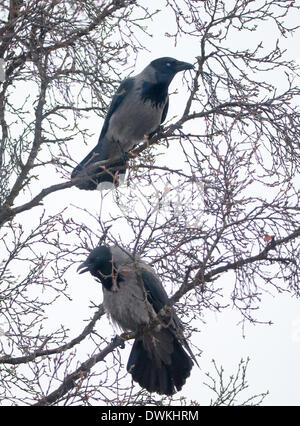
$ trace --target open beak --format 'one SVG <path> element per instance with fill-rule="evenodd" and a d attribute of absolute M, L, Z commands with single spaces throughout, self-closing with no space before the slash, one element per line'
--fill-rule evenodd
<path fill-rule="evenodd" d="M 77 273 L 78 271 L 80 275 L 81 274 L 89 271 L 89 268 L 86 262 L 85 262 L 81 264 L 80 264 L 78 268 L 77 269 Z"/>
<path fill-rule="evenodd" d="M 179 72 L 185 70 L 194 69 L 194 66 L 192 64 L 185 62 L 181 61 L 177 61 L 176 66 L 176 72 Z"/>

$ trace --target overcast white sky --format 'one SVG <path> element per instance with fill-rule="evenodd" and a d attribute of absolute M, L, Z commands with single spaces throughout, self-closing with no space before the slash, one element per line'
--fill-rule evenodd
<path fill-rule="evenodd" d="M 257 315 L 261 321 L 272 321 L 273 325 L 248 325 L 245 330 L 245 337 L 243 337 L 242 327 L 238 324 L 241 318 L 239 314 L 229 308 L 220 314 L 207 313 L 205 318 L 206 324 L 197 340 L 203 351 L 200 362 L 201 370 L 200 374 L 194 370 L 190 382 L 192 384 L 190 392 L 192 397 L 202 403 L 207 403 L 207 395 L 204 388 L 198 384 L 203 381 L 204 372 L 212 370 L 211 359 L 215 359 L 218 365 L 222 365 L 228 375 L 234 374 L 240 359 L 250 357 L 250 362 L 248 372 L 249 394 L 261 393 L 269 390 L 269 394 L 263 402 L 268 405 L 300 405 L 300 369 L 299 365 L 300 353 L 300 301 L 287 294 L 276 294 L 274 298 L 270 294 L 262 297 L 261 307 Z M 199 55 L 197 40 L 193 42 L 181 39 L 179 44 L 175 47 L 170 44 L 170 39 L 163 35 L 168 30 L 164 24 L 171 21 L 165 16 L 161 15 L 154 24 L 154 37 L 149 48 L 151 53 L 144 56 L 149 60 L 161 56 L 173 56 L 181 60 L 193 62 L 195 56 Z M 254 37 L 258 41 L 263 40 L 265 46 L 275 43 L 274 31 L 265 25 L 256 34 L 250 33 L 240 34 L 238 42 L 246 48 L 248 44 L 252 45 Z M 291 58 L 300 58 L 299 49 L 299 30 L 297 36 L 286 41 L 282 40 Z M 300 16 L 295 14 L 289 19 L 292 26 L 300 23 Z M 226 274 L 220 282 L 224 282 L 224 289 L 228 284 L 227 279 L 230 279 L 230 274 Z M 145 58 L 140 56 L 138 63 L 144 64 Z M 279 88 L 281 83 L 277 81 Z"/>
<path fill-rule="evenodd" d="M 242 328 L 238 323 L 241 319 L 239 314 L 229 308 L 220 314 L 207 313 L 204 319 L 206 323 L 201 326 L 202 332 L 195 338 L 195 342 L 202 348 L 203 352 L 199 362 L 201 369 L 194 368 L 185 388 L 183 394 L 204 404 L 209 403 L 209 393 L 201 384 L 205 379 L 205 371 L 212 371 L 211 359 L 215 359 L 219 365 L 223 366 L 228 376 L 234 373 L 241 358 L 250 357 L 250 361 L 248 375 L 249 393 L 245 393 L 245 399 L 251 395 L 269 390 L 270 394 L 265 400 L 264 404 L 273 405 L 300 405 L 300 316 L 299 301 L 286 294 L 277 295 L 264 295 L 258 315 L 260 320 L 273 322 L 273 326 L 261 325 L 250 325 L 246 326 L 244 338 Z M 195 62 L 195 57 L 199 55 L 197 40 L 193 42 L 182 39 L 176 48 L 171 42 L 170 38 L 166 37 L 168 17 L 163 15 L 155 17 L 153 24 L 149 26 L 149 31 L 155 35 L 152 39 L 144 38 L 149 51 L 139 55 L 137 62 L 136 72 L 140 72 L 146 64 L 157 57 L 166 56 L 172 56 L 180 60 Z M 91 276 L 84 276 L 84 295 L 82 291 L 83 277 L 77 277 L 74 267 L 74 284 L 78 288 L 74 293 L 73 301 L 68 303 L 64 302 L 63 312 L 55 314 L 59 321 L 69 317 L 70 325 L 77 321 L 71 316 L 78 311 L 78 317 L 88 317 L 81 309 L 84 300 L 89 307 L 89 300 L 98 301 L 102 298 L 98 284 L 94 282 Z M 80 204 L 93 212 L 99 212 L 100 200 L 101 195 L 72 188 L 47 198 L 45 205 L 54 210 L 77 202 L 80 195 Z M 299 55 L 299 38 L 288 42 L 287 46 L 292 56 Z M 176 113 L 183 103 L 180 97 L 185 94 L 180 92 L 170 109 L 169 117 Z M 88 122 L 97 137 L 100 131 L 99 120 L 89 120 Z M 261 36 L 263 40 L 272 42 L 273 32 L 262 31 Z M 226 287 L 231 274 L 226 274 L 220 282 Z M 170 89 L 178 87 L 179 79 L 175 79 Z M 95 137 L 90 145 L 85 148 L 87 153 L 95 142 Z M 30 220 L 31 214 L 24 214 L 24 218 Z M 86 153 L 80 152 L 77 157 L 83 157 Z M 247 35 L 242 41 L 248 43 Z"/>
<path fill-rule="evenodd" d="M 263 402 L 267 405 L 300 405 L 300 313 L 299 300 L 294 299 L 288 294 L 275 294 L 275 297 L 265 294 L 262 298 L 261 307 L 257 315 L 261 321 L 271 321 L 274 325 L 246 325 L 244 338 L 242 327 L 238 324 L 241 319 L 240 314 L 230 308 L 219 314 L 207 313 L 205 317 L 206 324 L 201 327 L 202 331 L 195 341 L 203 350 L 200 362 L 201 371 L 195 367 L 182 393 L 187 396 L 204 404 L 209 402 L 209 392 L 201 383 L 206 380 L 205 375 L 207 371 L 213 372 L 211 360 L 215 359 L 218 365 L 222 365 L 228 377 L 236 371 L 240 359 L 250 357 L 248 373 L 249 392 L 245 392 L 245 399 L 251 395 L 269 391 L 269 395 Z M 148 62 L 158 57 L 165 56 L 172 56 L 178 59 L 193 63 L 199 54 L 197 38 L 193 41 L 181 39 L 175 48 L 170 39 L 164 35 L 166 31 L 172 31 L 166 26 L 170 24 L 170 17 L 166 14 L 157 15 L 149 29 L 153 35 L 153 39 L 145 38 L 145 43 L 149 50 L 139 54 L 135 73 L 140 72 Z M 80 195 L 85 206 L 89 206 L 97 212 L 100 202 L 100 196 L 86 192 Z M 185 94 L 182 90 L 172 100 L 168 118 L 181 111 L 180 106 L 184 105 Z M 299 53 L 299 37 L 284 43 L 291 57 L 295 58 Z M 273 32 L 265 29 L 255 34 L 256 40 L 264 40 L 264 45 L 274 43 Z M 245 44 L 253 42 L 253 33 L 239 37 L 239 42 Z M 226 288 L 230 279 L 230 274 L 226 274 L 219 282 Z M 68 199 L 72 203 L 72 197 L 78 195 L 78 189 L 71 189 L 68 193 Z M 171 86 L 171 90 L 178 87 L 180 78 L 176 77 Z M 86 283 L 94 281 L 92 277 L 85 277 Z M 98 134 L 98 125 L 95 121 L 94 131 Z M 85 148 L 86 153 L 90 151 L 90 146 Z M 296 23 L 296 15 L 292 21 Z M 170 151 L 167 156 L 170 161 Z"/>

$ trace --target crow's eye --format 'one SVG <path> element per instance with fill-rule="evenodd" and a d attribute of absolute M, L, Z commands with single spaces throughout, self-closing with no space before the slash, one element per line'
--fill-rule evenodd
<path fill-rule="evenodd" d="M 172 65 L 170 64 L 172 63 L 168 62 L 166 64 L 167 67 L 170 67 Z"/>

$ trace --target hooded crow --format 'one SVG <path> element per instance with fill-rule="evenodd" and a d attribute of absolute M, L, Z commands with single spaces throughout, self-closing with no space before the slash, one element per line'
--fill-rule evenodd
<path fill-rule="evenodd" d="M 138 258 L 134 258 L 131 254 L 119 247 L 99 246 L 92 251 L 83 264 L 79 265 L 78 272 L 83 273 L 88 271 L 102 283 L 104 305 L 111 318 L 122 330 L 139 332 L 132 347 L 127 366 L 127 371 L 131 374 L 134 381 L 150 392 L 167 395 L 171 395 L 182 388 L 190 374 L 193 364 L 192 359 L 197 363 L 193 354 L 183 334 L 183 327 L 172 306 L 167 315 L 151 330 L 145 329 L 168 301 L 168 297 L 159 279 L 152 268 Z"/>
<path fill-rule="evenodd" d="M 169 85 L 176 74 L 181 71 L 192 69 L 194 65 L 168 57 L 163 57 L 153 61 L 138 75 L 126 79 L 122 82 L 113 98 L 106 117 L 103 126 L 97 145 L 92 150 L 74 169 L 71 176 L 72 179 L 79 177 L 86 178 L 76 183 L 77 188 L 88 190 L 95 190 L 100 182 L 108 182 L 102 188 L 117 186 L 119 182 L 119 175 L 126 172 L 126 154 L 136 145 L 144 139 L 153 135 L 167 116 L 169 102 L 168 89 Z M 98 163 L 104 161 L 107 165 Z"/>

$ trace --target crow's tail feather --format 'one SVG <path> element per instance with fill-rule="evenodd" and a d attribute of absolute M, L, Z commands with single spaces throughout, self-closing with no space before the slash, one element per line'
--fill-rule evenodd
<path fill-rule="evenodd" d="M 135 340 L 128 360 L 127 369 L 132 376 L 133 380 L 137 382 L 142 387 L 146 389 L 150 392 L 156 392 L 159 394 L 171 395 L 180 390 L 186 382 L 186 378 L 190 375 L 193 363 L 189 355 L 186 353 L 178 339 L 167 329 L 163 329 L 151 335 L 144 336 Z"/>
<path fill-rule="evenodd" d="M 82 178 L 76 185 L 79 189 L 91 190 L 95 190 L 100 182 L 108 182 L 112 184 L 116 187 L 119 185 L 119 174 L 125 174 L 126 168 L 126 160 L 120 160 L 112 164 L 96 167 L 92 167 L 97 163 L 104 160 L 103 155 L 99 150 L 98 144 L 84 159 L 83 161 L 76 166 L 73 170 L 71 175 L 71 179 Z"/>

